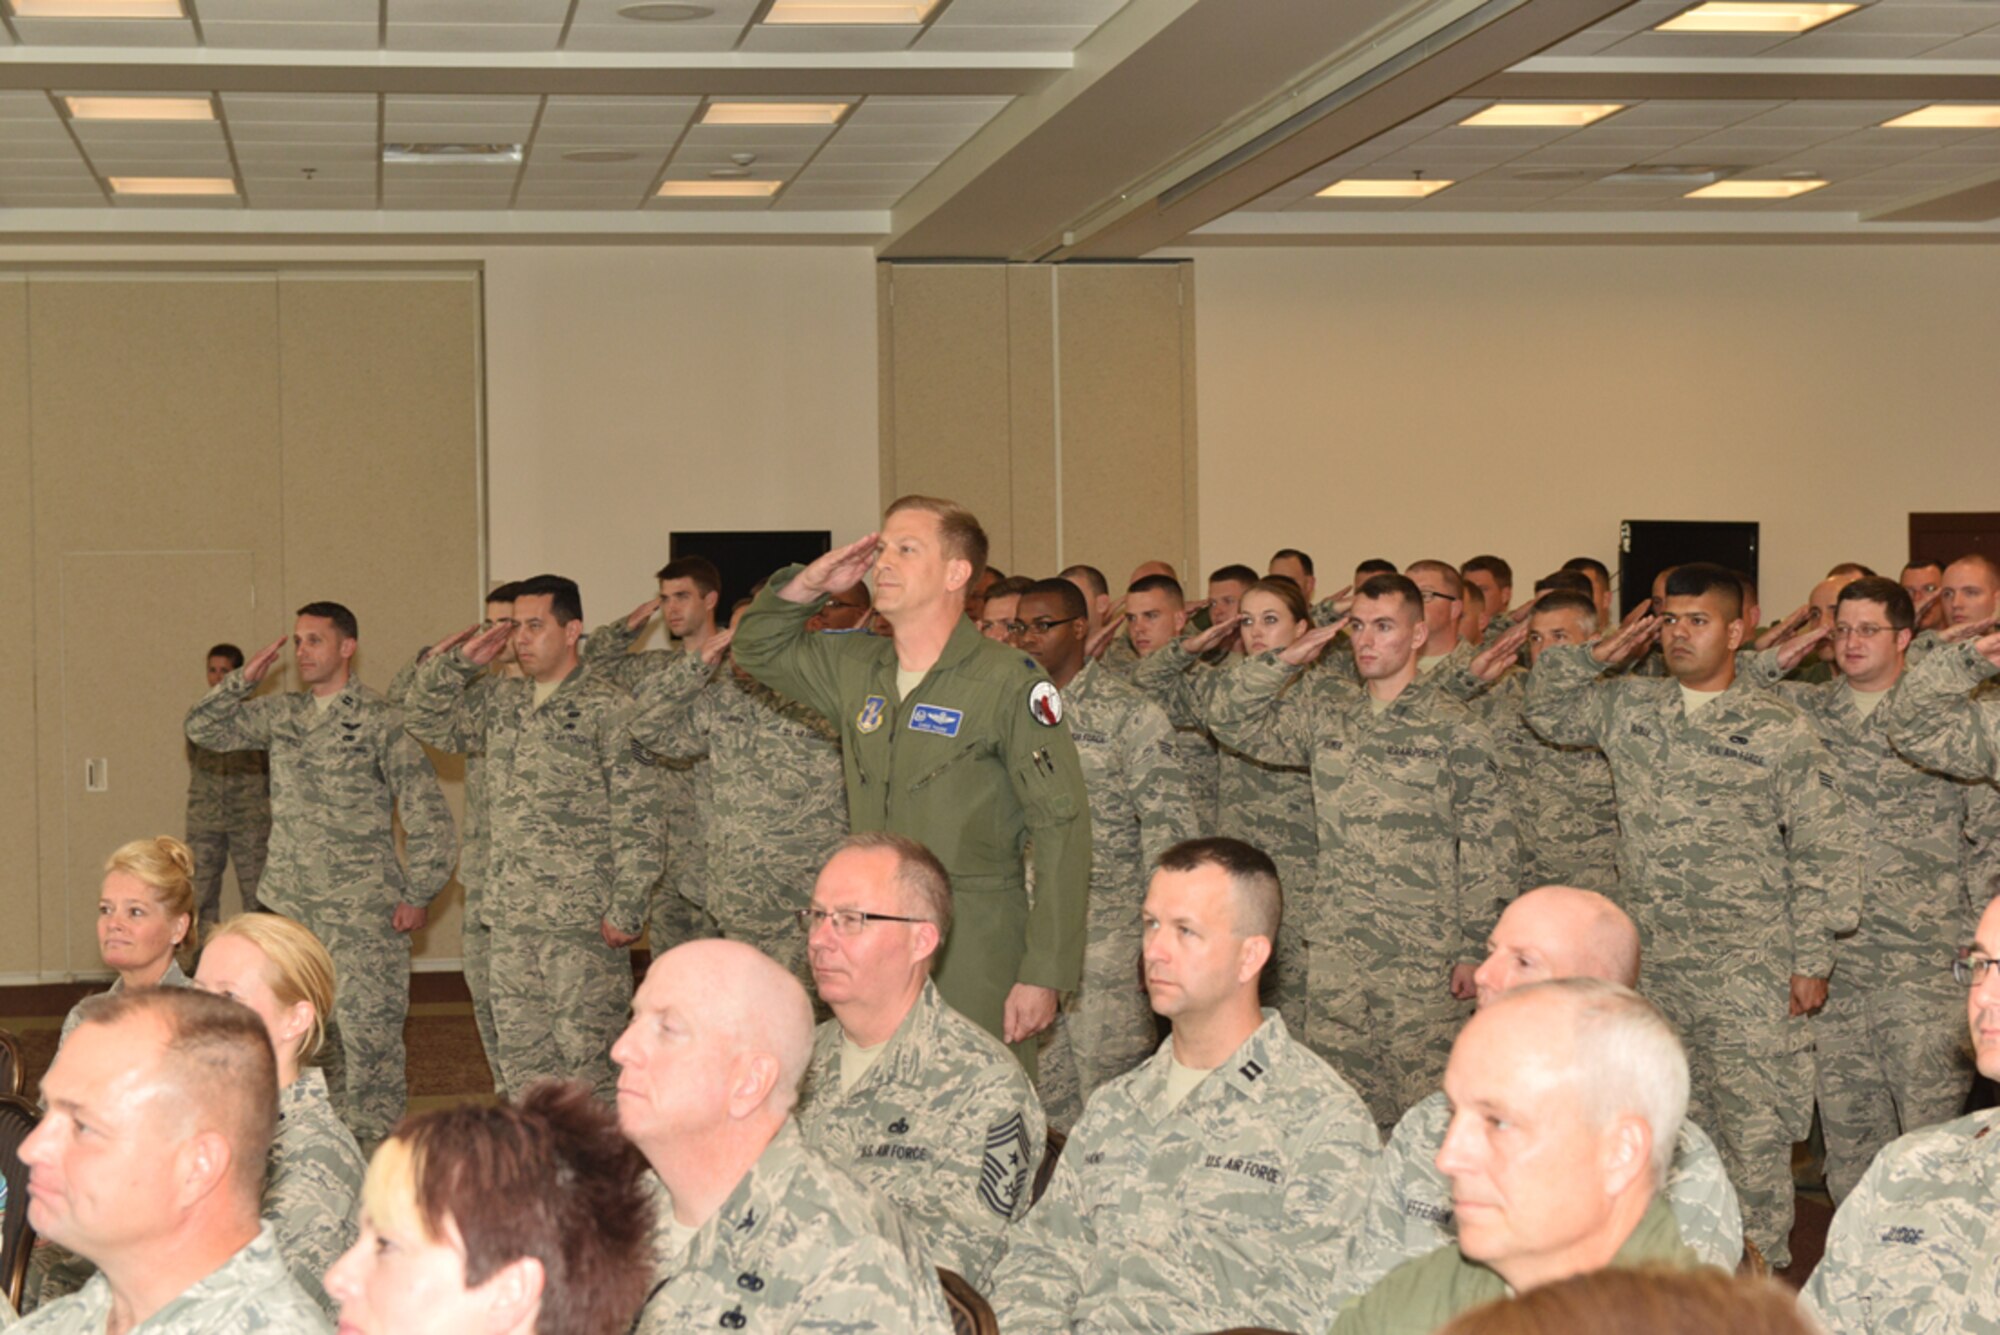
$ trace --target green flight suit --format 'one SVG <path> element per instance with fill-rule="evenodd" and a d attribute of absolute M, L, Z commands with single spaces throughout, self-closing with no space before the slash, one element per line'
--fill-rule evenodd
<path fill-rule="evenodd" d="M 939 658 L 906 700 L 898 695 L 894 642 L 875 636 L 812 635 L 805 624 L 824 600 L 791 604 L 778 595 L 802 567 L 793 566 L 774 575 L 741 620 L 732 647 L 738 666 L 771 688 L 824 714 L 841 734 L 850 827 L 855 831 L 889 830 L 921 841 L 939 858 L 952 878 L 955 924 L 933 976 L 940 993 L 959 1011 L 997 1036 L 1002 1032 L 1005 998 L 1016 982 L 1067 991 L 1078 984 L 1084 947 L 1091 850 L 1088 804 L 1080 763 L 1055 688 L 1032 657 L 982 637 L 969 619 L 955 628 Z M 1025 857 L 1034 858 L 1036 894 L 1031 908 L 1025 886 Z M 1033 1040 L 1013 1046 L 1032 1075 Z"/>

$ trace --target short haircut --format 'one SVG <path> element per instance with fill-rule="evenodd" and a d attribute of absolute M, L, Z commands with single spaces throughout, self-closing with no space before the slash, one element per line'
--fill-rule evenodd
<path fill-rule="evenodd" d="M 1404 575 L 1392 573 L 1379 573 L 1369 577 L 1355 591 L 1355 598 L 1399 598 L 1408 605 L 1416 619 L 1420 621 L 1424 619 L 1424 604 L 1422 592 L 1412 580 Z"/>
<path fill-rule="evenodd" d="M 1170 594 L 1175 602 L 1185 602 L 1185 597 L 1181 584 L 1174 576 L 1162 574 L 1155 574 L 1142 577 L 1130 585 L 1127 592 L 1131 594 L 1159 592 Z"/>
<path fill-rule="evenodd" d="M 278 1123 L 277 1063 L 264 1022 L 246 1005 L 186 986 L 119 989 L 89 996 L 76 1007 L 79 1025 L 111 1025 L 134 1017 L 149 1017 L 162 1025 L 168 1034 L 159 1059 L 159 1074 L 174 1084 L 187 1105 L 206 1113 L 231 1146 L 231 1187 L 254 1209 L 262 1199 L 270 1149 Z"/>
<path fill-rule="evenodd" d="M 1394 562 L 1381 558 L 1371 558 L 1358 563 L 1355 570 L 1357 578 L 1364 579 L 1375 574 L 1396 574 L 1400 573 Z"/>
<path fill-rule="evenodd" d="M 1829 579 L 1844 576 L 1851 576 L 1863 578 L 1874 577 L 1877 573 L 1867 566 L 1857 562 L 1843 562 L 1837 564 L 1828 571 L 1825 578 Z"/>
<path fill-rule="evenodd" d="M 1814 1335 L 1819 1328 L 1802 1314 L 1796 1293 L 1772 1279 L 1735 1275 L 1708 1266 L 1678 1272 L 1658 1266 L 1626 1268 L 1614 1266 L 1579 1274 L 1468 1310 L 1440 1329 L 1438 1335 L 1569 1335 L 1582 1331 L 1624 1330 L 1639 1335 L 1709 1335 L 1726 1330 L 1731 1335 Z"/>
<path fill-rule="evenodd" d="M 1012 596 L 1017 597 L 1032 588 L 1035 581 L 1029 577 L 1018 575 L 1002 577 L 988 588 L 986 594 L 988 600 Z"/>
<path fill-rule="evenodd" d="M 1250 593 L 1265 593 L 1279 599 L 1295 620 L 1310 620 L 1310 609 L 1302 591 L 1294 580 L 1281 575 L 1261 578 L 1252 584 L 1243 594 L 1246 599 Z"/>
<path fill-rule="evenodd" d="M 972 512 L 954 501 L 913 494 L 896 499 L 885 511 L 885 518 L 907 511 L 918 511 L 932 515 L 938 520 L 943 551 L 948 559 L 964 559 L 972 566 L 967 588 L 976 584 L 987 565 L 989 546 L 987 535 Z"/>
<path fill-rule="evenodd" d="M 489 604 L 498 603 L 512 603 L 516 599 L 520 585 L 520 581 L 507 581 L 495 586 L 486 596 L 485 602 Z"/>
<path fill-rule="evenodd" d="M 1497 584 L 1511 589 L 1513 585 L 1513 572 L 1510 564 L 1496 555 L 1485 554 L 1473 557 L 1458 568 L 1462 577 L 1477 573 L 1491 574 Z"/>
<path fill-rule="evenodd" d="M 1309 576 L 1315 575 L 1314 563 L 1310 555 L 1298 549 L 1288 547 L 1280 549 L 1273 554 L 1268 564 L 1273 564 L 1283 559 L 1289 559 L 1298 562 L 1304 573 Z"/>
<path fill-rule="evenodd" d="M 105 873 L 119 872 L 132 876 L 146 886 L 169 916 L 187 916 L 190 921 L 190 936 L 195 932 L 197 905 L 193 881 L 195 861 L 189 846 L 171 836 L 162 835 L 126 843 L 113 852 L 104 864 Z"/>
<path fill-rule="evenodd" d="M 1046 596 L 1060 601 L 1064 616 L 1083 619 L 1089 616 L 1088 603 L 1081 589 L 1071 579 L 1059 577 L 1034 581 L 1022 592 L 1022 596 Z"/>
<path fill-rule="evenodd" d="M 442 1241 L 455 1229 L 464 1245 L 464 1285 L 476 1288 L 515 1260 L 533 1258 L 545 1274 L 536 1335 L 593 1335 L 627 1329 L 651 1283 L 654 1206 L 643 1156 L 619 1131 L 615 1115 L 581 1082 L 541 1081 L 530 1087 L 516 1104 L 466 1104 L 404 1117 L 371 1162 L 363 1192 L 364 1208 L 375 1218 L 416 1225 L 429 1240 Z"/>
<path fill-rule="evenodd" d="M 1759 605 L 1759 593 L 1756 578 L 1740 570 L 1732 570 L 1730 573 L 1737 579 L 1742 599 L 1742 607 L 1746 611 Z"/>
<path fill-rule="evenodd" d="M 579 588 L 573 580 L 555 574 L 541 574 L 518 582 L 515 601 L 529 597 L 550 596 L 552 615 L 558 625 L 567 625 L 582 619 L 583 613 Z"/>
<path fill-rule="evenodd" d="M 1248 585 L 1256 583 L 1261 576 L 1249 566 L 1238 563 L 1223 566 L 1212 572 L 1208 577 L 1209 583 L 1222 582 L 1236 582 Z"/>
<path fill-rule="evenodd" d="M 837 852 L 852 850 L 887 850 L 897 855 L 896 882 L 912 909 L 938 927 L 941 943 L 949 937 L 954 915 L 950 877 L 941 861 L 923 844 L 906 836 L 885 831 L 867 831 L 851 835 L 842 842 Z"/>
<path fill-rule="evenodd" d="M 1530 609 L 1529 620 L 1544 614 L 1565 612 L 1577 614 L 1587 622 L 1589 631 L 1594 634 L 1598 629 L 1596 602 L 1590 593 L 1565 589 L 1546 594 Z"/>
<path fill-rule="evenodd" d="M 246 659 L 244 653 L 240 647 L 232 643 L 224 642 L 212 646 L 207 652 L 204 659 L 222 658 L 227 661 L 231 669 L 242 667 Z"/>
<path fill-rule="evenodd" d="M 1970 564 L 1983 568 L 1990 583 L 2000 584 L 2000 563 L 1984 553 L 1975 551 L 1964 554 L 1954 559 L 1950 565 Z"/>
<path fill-rule="evenodd" d="M 1841 589 L 1836 599 L 1836 615 L 1839 606 L 1851 602 L 1869 602 L 1882 604 L 1892 630 L 1910 630 L 1914 628 L 1916 616 L 1913 599 L 1899 582 L 1876 576 L 1869 576 L 1854 580 Z"/>
<path fill-rule="evenodd" d="M 1600 1128 L 1624 1113 L 1637 1114 L 1652 1131 L 1652 1181 L 1656 1189 L 1664 1184 L 1675 1151 L 1689 1096 L 1689 1074 L 1685 1050 L 1673 1027 L 1655 1005 L 1627 987 L 1600 979 L 1582 977 L 1538 982 L 1512 990 L 1489 1005 L 1489 1010 L 1540 996 L 1560 996 L 1572 1019 L 1571 1069 L 1573 1085 L 1585 1110 Z"/>
<path fill-rule="evenodd" d="M 1085 564 L 1070 565 L 1059 573 L 1059 577 L 1068 580 L 1079 580 L 1088 585 L 1093 597 L 1109 597 L 1109 582 L 1101 570 L 1093 566 Z"/>
<path fill-rule="evenodd" d="M 1902 566 L 1902 573 L 1906 574 L 1912 570 L 1931 569 L 1937 569 L 1941 573 L 1945 566 L 1940 561 L 1914 558 Z"/>
<path fill-rule="evenodd" d="M 1403 573 L 1414 581 L 1414 577 L 1419 574 L 1433 574 L 1439 576 L 1445 585 L 1446 591 L 1455 597 L 1463 597 L 1464 582 L 1456 567 L 1444 561 L 1432 559 L 1423 559 L 1411 563 Z"/>
<path fill-rule="evenodd" d="M 989 564 L 983 567 L 981 574 L 982 577 L 990 578 L 994 585 L 1008 578 L 1006 573 L 998 567 Z M 988 585 L 990 593 L 992 585 Z"/>
<path fill-rule="evenodd" d="M 1745 591 L 1741 576 L 1717 564 L 1697 562 L 1676 567 L 1666 580 L 1665 597 L 1703 597 L 1718 594 L 1731 620 L 1740 618 L 1744 609 Z"/>
<path fill-rule="evenodd" d="M 265 956 L 264 980 L 280 1006 L 289 1008 L 303 1001 L 310 1004 L 314 1012 L 314 1022 L 300 1038 L 296 1058 L 302 1064 L 316 1056 L 323 1046 L 327 1025 L 333 1014 L 336 991 L 336 970 L 327 949 L 311 931 L 298 921 L 276 913 L 248 912 L 229 919 L 211 934 L 206 945 L 231 937 L 239 938 L 256 947 Z"/>
<path fill-rule="evenodd" d="M 312 601 L 298 608 L 294 616 L 310 616 L 328 620 L 333 624 L 341 637 L 358 641 L 358 622 L 353 612 L 342 604 L 330 601 Z"/>
<path fill-rule="evenodd" d="M 692 581 L 698 591 L 704 595 L 719 593 L 721 586 L 721 574 L 714 562 L 702 555 L 688 555 L 671 560 L 656 572 L 655 578 L 660 581 L 686 579 Z"/>
<path fill-rule="evenodd" d="M 1228 876 L 1234 899 L 1234 924 L 1239 937 L 1261 936 L 1275 944 L 1282 917 L 1283 895 L 1274 861 L 1258 847 L 1234 838 L 1209 837 L 1182 841 L 1165 850 L 1156 864 L 1156 870 L 1188 874 L 1208 865 L 1220 868 Z"/>
<path fill-rule="evenodd" d="M 1608 590 L 1611 584 L 1611 571 L 1603 562 L 1595 558 L 1586 556 L 1572 557 L 1562 565 L 1562 569 L 1586 574 L 1587 579 L 1591 574 Z"/>
<path fill-rule="evenodd" d="M 1580 594 L 1594 600 L 1595 589 L 1588 576 L 1577 570 L 1562 569 L 1536 580 L 1533 591 L 1537 593 L 1561 591 Z"/>
<path fill-rule="evenodd" d="M 1475 606 L 1483 612 L 1485 605 L 1485 595 L 1483 590 L 1477 583 L 1470 580 L 1463 580 L 1461 598 L 1464 603 L 1469 606 Z"/>

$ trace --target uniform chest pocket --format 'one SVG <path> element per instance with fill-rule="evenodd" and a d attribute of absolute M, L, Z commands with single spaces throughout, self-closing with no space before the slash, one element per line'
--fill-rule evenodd
<path fill-rule="evenodd" d="M 1211 1221 L 1274 1220 L 1280 1219 L 1289 1175 L 1288 1165 L 1277 1154 L 1255 1149 L 1220 1149 L 1202 1153 L 1183 1178 L 1180 1195 L 1182 1209 L 1186 1217 Z"/>
<path fill-rule="evenodd" d="M 969 760 L 979 749 L 979 743 L 975 741 L 962 744 L 952 751 L 941 761 L 933 759 L 932 763 L 924 767 L 919 777 L 910 784 L 910 791 L 921 790 Z"/>

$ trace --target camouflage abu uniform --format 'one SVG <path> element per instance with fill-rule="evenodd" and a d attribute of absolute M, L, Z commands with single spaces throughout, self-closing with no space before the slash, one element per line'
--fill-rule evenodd
<path fill-rule="evenodd" d="M 336 1320 L 339 1306 L 323 1291 L 323 1278 L 328 1268 L 358 1237 L 358 1207 L 367 1164 L 353 1137 L 333 1111 L 321 1070 L 309 1067 L 279 1093 L 279 1120 L 269 1159 L 262 1211 L 285 1265 L 300 1288 Z"/>
<path fill-rule="evenodd" d="M 1075 994 L 1065 1005 L 1057 1037 L 1044 1051 L 1039 1090 L 1049 1102 L 1050 1119 L 1062 1130 L 1074 1123 L 1085 1101 L 1100 1085 L 1142 1063 L 1157 1047 L 1158 1035 L 1150 1003 L 1140 981 L 1141 913 L 1153 863 L 1172 845 L 1197 835 L 1195 804 L 1167 716 L 1144 692 L 1088 662 L 1063 690 L 1066 716 L 1082 767 L 1091 812 L 1092 858 L 1083 974 Z"/>
<path fill-rule="evenodd" d="M 302 922 L 327 947 L 340 980 L 325 1063 L 335 1106 L 364 1146 L 381 1141 L 408 1105 L 403 1032 L 409 999 L 410 939 L 391 925 L 398 902 L 426 908 L 448 882 L 456 852 L 454 826 L 433 766 L 392 704 L 352 676 L 323 710 L 306 691 L 253 698 L 239 668 L 212 689 L 187 715 L 186 736 L 195 743 L 219 749 L 267 749 L 270 758 L 273 828 L 259 899 L 266 907 Z M 401 817 L 407 873 L 398 863 L 393 817 Z"/>
<path fill-rule="evenodd" d="M 711 769 L 705 758 L 668 757 L 642 745 L 639 759 L 654 769 L 661 797 L 665 845 L 662 874 L 651 889 L 648 908 L 649 944 L 654 958 L 687 941 L 716 936 L 718 927 L 707 908 L 709 876 L 707 825 L 712 809 Z M 594 670 L 638 698 L 643 683 L 700 656 L 684 649 L 633 651 L 647 629 L 632 630 L 621 617 L 592 631 L 582 642 L 581 657 Z"/>
<path fill-rule="evenodd" d="M 1903 1136 L 1882 1151 L 1833 1218 L 1822 1259 L 1802 1294 L 1802 1303 L 1830 1335 L 2000 1335 L 2000 1229 L 1995 1228 L 2000 1188 L 2000 1111 L 1988 1110 Z"/>
<path fill-rule="evenodd" d="M 1974 783 L 1967 795 L 1968 876 L 1972 900 L 1982 903 L 2000 892 L 2000 686 L 1994 679 L 2000 672 L 1969 644 L 1948 645 L 1932 636 L 1924 654 L 1914 643 L 1907 659 L 1910 669 L 1899 689 L 1882 705 L 1892 740 L 1899 750 L 1921 765 Z"/>
<path fill-rule="evenodd" d="M 990 1299 L 1006 1335 L 1066 1335 L 1073 1330 L 1157 1335 L 1255 1325 L 1298 1331 L 1317 1330 L 1338 1289 L 1378 1144 L 1373 1119 L 1349 1084 L 1289 1033 L 1276 1013 L 1266 1009 L 1264 1024 L 1174 1107 L 1167 1102 L 1171 1039 L 1146 1064 L 1101 1089 L 1068 1140 L 1046 1193 L 1016 1229 L 990 1286 Z"/>
<path fill-rule="evenodd" d="M 1968 784 L 1919 768 L 1892 750 L 1885 727 L 1886 700 L 1865 717 L 1844 678 L 1820 686 L 1777 681 L 1776 653 L 1766 653 L 1755 670 L 1800 709 L 1823 741 L 1852 818 L 1865 828 L 1859 929 L 1840 940 L 1838 969 L 1825 1006 L 1812 1020 L 1828 1185 L 1836 1205 L 1851 1192 L 1879 1150 L 1905 1132 L 1951 1120 L 1961 1112 L 1974 1075 L 1964 1021 L 1965 994 L 1948 972 L 1958 946 L 1970 939 L 1980 910 L 1966 891 Z"/>
<path fill-rule="evenodd" d="M 692 652 L 639 681 L 632 734 L 649 752 L 676 761 L 702 761 L 710 794 L 704 827 L 708 884 L 706 910 L 725 937 L 748 942 L 806 978 L 805 939 L 794 914 L 808 904 L 818 871 L 848 832 L 839 737 L 826 719 L 740 674 L 706 665 Z"/>
<path fill-rule="evenodd" d="M 1684 1037 L 1692 1079 L 1689 1112 L 1714 1137 L 1743 1205 L 1746 1233 L 1775 1269 L 1788 1264 L 1793 1197 L 1789 1147 L 1808 1131 L 1812 1098 L 1806 1021 L 1789 1015 L 1791 975 L 1824 979 L 1834 972 L 1834 934 L 1853 930 L 1858 916 L 1858 843 L 1826 751 L 1799 710 L 1742 675 L 1691 718 L 1685 713 L 1678 680 L 1605 676 L 1586 645 L 1547 650 L 1530 675 L 1525 716 L 1551 742 L 1600 746 L 1611 766 L 1621 815 L 1620 899 L 1642 935 L 1646 991 Z"/>
<path fill-rule="evenodd" d="M 163 975 L 155 986 L 162 987 L 192 987 L 192 981 L 180 965 L 177 958 L 170 957 Z M 59 1033 L 59 1047 L 81 1022 L 80 1000 L 66 1015 Z M 123 978 L 114 979 L 106 991 L 106 995 L 123 991 Z"/>
<path fill-rule="evenodd" d="M 1456 1242 L 1452 1188 L 1434 1161 L 1449 1128 L 1451 1112 L 1447 1096 L 1440 1090 L 1413 1107 L 1398 1123 L 1376 1165 L 1364 1228 L 1355 1249 L 1355 1262 L 1343 1286 L 1345 1293 L 1359 1295 L 1405 1262 Z M 1739 1204 L 1713 1143 L 1693 1122 L 1683 1120 L 1661 1197 L 1672 1211 L 1683 1239 L 1704 1263 L 1734 1271 L 1743 1254 L 1743 1230 Z"/>
<path fill-rule="evenodd" d="M 608 1052 L 628 1017 L 633 985 L 629 949 L 605 944 L 599 923 L 635 935 L 645 926 L 646 892 L 659 875 L 661 846 L 659 794 L 653 771 L 634 758 L 629 730 L 632 703 L 622 690 L 580 665 L 536 708 L 533 682 L 525 678 L 475 681 L 482 669 L 455 652 L 432 657 L 419 672 L 411 696 L 411 729 L 441 749 L 483 749 L 490 828 L 483 913 L 492 932 L 492 994 L 500 1064 L 509 1095 L 517 1095 L 537 1078 L 584 1079 L 609 1101 L 617 1079 Z"/>
<path fill-rule="evenodd" d="M 794 1331 L 839 1332 L 844 1335 L 952 1335 L 953 1328 L 933 1262 L 904 1216 L 882 1195 L 864 1186 L 808 1149 L 795 1125 L 788 1121 L 717 1212 L 698 1230 L 684 1255 L 661 1257 L 661 1280 L 640 1314 L 632 1335 L 677 1335 L 696 1330 L 742 1330 L 777 1335 Z"/>
<path fill-rule="evenodd" d="M 1307 1033 L 1308 953 L 1301 926 L 1312 909 L 1317 886 L 1318 839 L 1310 766 L 1275 765 L 1222 745 L 1218 750 L 1216 834 L 1244 840 L 1268 854 L 1277 867 L 1284 900 L 1284 913 L 1273 957 L 1263 973 L 1264 1002 L 1279 1010 L 1294 1034 Z M 1176 675 L 1195 712 L 1206 721 L 1210 698 L 1229 664 L 1208 664 L 1175 642 L 1142 661 L 1134 679 L 1151 690 L 1170 673 Z M 1306 670 L 1300 670 L 1280 691 L 1301 690 Z"/>
<path fill-rule="evenodd" d="M 186 810 L 187 843 L 194 856 L 198 923 L 205 927 L 220 922 L 222 879 L 226 863 L 233 854 L 244 910 L 255 908 L 257 887 L 265 864 L 271 825 L 268 758 L 264 751 L 212 751 L 189 742 L 185 743 L 189 770 Z"/>
<path fill-rule="evenodd" d="M 464 812 L 457 877 L 463 893 L 461 932 L 461 969 L 471 1001 L 475 1024 L 495 1092 L 505 1087 L 498 1063 L 498 1040 L 491 1009 L 491 932 L 484 918 L 483 891 L 489 838 L 486 789 L 482 753 L 474 748 L 463 753 L 463 796 Z M 417 670 L 429 656 L 428 645 L 398 671 L 385 693 L 392 704 L 405 711 Z M 487 669 L 492 676 L 504 675 Z"/>
<path fill-rule="evenodd" d="M 267 1222 L 253 1240 L 212 1273 L 200 1279 L 131 1331 L 131 1335 L 318 1335 L 330 1335 L 332 1328 L 319 1308 L 298 1286 L 281 1261 L 271 1227 Z M 107 1281 L 98 1274 L 78 1293 L 39 1309 L 11 1329 L 21 1335 L 104 1335 L 111 1315 L 112 1294 Z"/>
<path fill-rule="evenodd" d="M 1015 1223 L 1030 1206 L 1030 1189 L 1046 1146 L 1046 1127 L 1040 1106 L 1021 1066 L 999 1041 L 948 1007 L 929 982 L 857 1086 L 842 1088 L 843 1035 L 837 1020 L 819 1025 L 795 1120 L 807 1146 L 896 1205 L 923 1238 L 937 1264 L 953 1269 L 982 1291 Z"/>
<path fill-rule="evenodd" d="M 1452 966 L 1477 962 L 1503 905 L 1518 884 L 1517 846 L 1511 806 L 1488 733 L 1466 708 L 1421 676 L 1378 713 L 1368 692 L 1320 672 L 1285 692 L 1293 671 L 1268 653 L 1229 668 L 1213 694 L 1208 715 L 1220 741 L 1267 763 L 1311 764 L 1319 835 L 1318 888 L 1300 925 L 1309 950 L 1308 1042 L 1361 1090 L 1381 1128 L 1391 1127 L 1403 1110 L 1438 1087 L 1457 1028 L 1470 1009 L 1449 993 Z"/>
<path fill-rule="evenodd" d="M 1129 676 L 1130 683 L 1164 711 L 1171 727 L 1170 741 L 1183 774 L 1197 824 L 1193 836 L 1205 836 L 1215 831 L 1218 818 L 1218 745 L 1187 693 L 1180 689 L 1177 672 L 1172 677 L 1145 673 L 1146 663 L 1168 651 L 1181 649 L 1178 639 L 1133 664 Z"/>

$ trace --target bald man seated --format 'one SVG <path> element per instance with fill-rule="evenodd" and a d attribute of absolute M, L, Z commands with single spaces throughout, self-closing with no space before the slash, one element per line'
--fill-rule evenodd
<path fill-rule="evenodd" d="M 1544 886 L 1519 897 L 1501 914 L 1474 979 L 1480 1008 L 1521 986 L 1550 979 L 1591 978 L 1636 988 L 1640 971 L 1640 941 L 1633 922 L 1603 894 L 1568 887 Z M 1450 1182 L 1435 1160 L 1451 1120 L 1451 1104 L 1442 1090 L 1413 1106 L 1397 1124 L 1378 1164 L 1347 1293 L 1361 1293 L 1397 1266 L 1456 1239 Z M 1743 1239 L 1740 1206 L 1713 1143 L 1693 1122 L 1682 1121 L 1662 1193 L 1690 1247 L 1707 1263 L 1733 1269 L 1741 1258 Z"/>
<path fill-rule="evenodd" d="M 893 1205 L 807 1148 L 791 1116 L 813 1047 L 813 1012 L 801 983 L 780 964 L 740 941 L 702 940 L 669 951 L 653 963 L 633 1002 L 633 1020 L 614 1046 L 620 1126 L 653 1166 L 670 1200 L 656 1243 L 658 1282 L 640 1315 L 634 1335 L 703 1330 L 777 1331 L 799 1329 L 951 1335 L 952 1325 L 933 1263 Z"/>
<path fill-rule="evenodd" d="M 1660 1195 L 1688 1102 L 1688 1066 L 1680 1040 L 1658 1009 L 1624 986 L 1591 978 L 1571 978 L 1528 984 L 1486 1002 L 1457 1037 L 1444 1079 L 1451 1116 L 1436 1164 L 1450 1180 L 1458 1240 L 1395 1268 L 1333 1322 L 1330 1335 L 1429 1335 L 1461 1312 L 1491 1301 L 1605 1267 L 1695 1268 L 1703 1263 L 1684 1243 L 1672 1212 Z"/>
<path fill-rule="evenodd" d="M 236 1002 L 191 988 L 120 990 L 87 998 L 79 1008 L 79 1022 L 41 1084 L 47 1113 L 18 1151 L 31 1176 L 24 1206 L 35 1232 L 95 1264 L 97 1272 L 80 1291 L 36 1310 L 15 1329 L 35 1335 L 103 1335 L 143 1329 L 146 1335 L 271 1332 L 320 1334 L 331 1330 L 318 1304 L 294 1282 L 261 1215 L 267 1158 L 278 1120 L 277 1065 L 265 1026 L 255 1013 Z"/>

